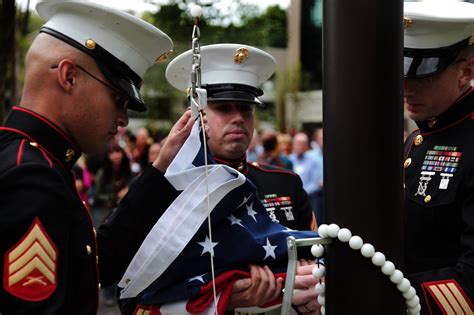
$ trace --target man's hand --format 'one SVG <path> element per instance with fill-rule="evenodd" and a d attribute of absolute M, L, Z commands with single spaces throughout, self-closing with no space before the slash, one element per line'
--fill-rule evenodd
<path fill-rule="evenodd" d="M 163 146 L 160 151 L 158 156 L 154 162 L 153 161 L 153 166 L 165 174 L 167 168 L 171 163 L 189 135 L 192 129 L 193 123 L 194 125 L 194 120 L 191 115 L 191 111 L 187 110 L 175 124 L 172 128 Z"/>
<path fill-rule="evenodd" d="M 297 273 L 295 279 L 295 289 L 293 293 L 292 304 L 294 304 L 298 310 L 300 312 L 304 314 L 316 315 L 320 315 L 320 306 L 317 301 L 317 294 L 315 290 L 315 286 L 319 281 L 319 279 L 313 278 L 312 271 L 315 266 L 314 262 L 303 260 L 299 260 L 297 268 Z"/>
<path fill-rule="evenodd" d="M 232 295 L 229 302 L 228 309 L 232 309 L 238 307 L 248 307 L 259 306 L 274 300 L 281 294 L 283 286 L 283 278 L 275 278 L 271 270 L 266 266 L 263 267 L 255 265 L 250 265 L 250 270 L 251 278 L 238 280 L 234 283 Z"/>

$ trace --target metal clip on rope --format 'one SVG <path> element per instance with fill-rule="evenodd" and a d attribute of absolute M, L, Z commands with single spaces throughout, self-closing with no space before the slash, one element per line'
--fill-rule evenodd
<path fill-rule="evenodd" d="M 202 10 L 199 6 L 195 6 L 191 9 L 191 13 L 194 18 L 194 24 L 192 36 L 192 52 L 193 54 L 191 72 L 191 79 L 190 104 L 193 117 L 198 119 L 199 112 L 203 110 L 207 105 L 207 91 L 201 88 L 201 65 L 200 42 L 199 17 L 202 13 Z"/>

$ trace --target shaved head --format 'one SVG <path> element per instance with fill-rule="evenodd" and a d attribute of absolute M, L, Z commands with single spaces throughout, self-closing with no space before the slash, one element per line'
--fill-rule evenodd
<path fill-rule="evenodd" d="M 35 39 L 27 53 L 25 62 L 26 68 L 24 94 L 22 99 L 29 98 L 31 94 L 37 94 L 38 90 L 43 88 L 47 85 L 51 83 L 51 80 L 45 80 L 45 76 L 54 75 L 50 70 L 51 65 L 57 65 L 62 59 L 67 58 L 73 61 L 86 65 L 94 63 L 92 59 L 79 50 L 56 38 L 44 33 L 40 33 Z"/>

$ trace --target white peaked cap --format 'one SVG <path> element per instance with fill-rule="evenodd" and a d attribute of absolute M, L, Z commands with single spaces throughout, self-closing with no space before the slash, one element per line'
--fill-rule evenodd
<path fill-rule="evenodd" d="M 117 87 L 123 92 L 129 95 L 136 101 L 130 109 L 141 110 L 146 110 L 138 92 L 147 69 L 158 61 L 164 59 L 173 47 L 172 39 L 163 32 L 154 26 L 128 13 L 88 1 L 72 0 L 63 1 L 53 0 L 45 0 L 37 3 L 36 9 L 38 13 L 46 22 L 40 31 L 52 35 L 85 52 L 95 59 L 105 76 Z M 125 81 L 133 81 L 132 86 L 127 87 Z"/>
<path fill-rule="evenodd" d="M 215 44 L 201 47 L 201 81 L 202 85 L 222 84 L 240 84 L 253 87 L 257 87 L 270 78 L 275 71 L 276 63 L 275 59 L 268 53 L 260 49 L 251 46 L 239 44 Z M 185 90 L 191 86 L 191 81 L 192 51 L 190 50 L 178 56 L 170 62 L 166 70 L 166 77 L 169 83 L 176 88 L 181 90 Z"/>

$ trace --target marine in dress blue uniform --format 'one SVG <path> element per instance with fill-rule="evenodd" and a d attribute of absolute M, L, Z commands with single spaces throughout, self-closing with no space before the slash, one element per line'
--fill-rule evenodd
<path fill-rule="evenodd" d="M 72 167 L 83 152 L 71 135 L 44 115 L 22 106 L 13 109 L 5 124 L 0 129 L 0 244 L 2 280 L 0 291 L 0 314 L 97 314 L 99 282 L 108 285 L 119 279 L 126 266 L 120 259 L 130 260 L 146 234 L 147 222 L 154 217 L 146 206 L 137 208 L 137 213 L 123 214 L 122 220 L 129 221 L 128 228 L 136 226 L 136 230 L 123 232 L 119 223 L 115 228 L 101 228 L 96 236 L 89 211 L 76 190 Z M 92 3 L 77 1 L 48 1 L 38 3 L 37 11 L 47 22 L 39 31 L 66 43 L 93 59 L 109 82 L 108 88 L 127 100 L 120 104 L 134 110 L 142 111 L 146 108 L 139 94 L 143 74 L 149 66 L 153 65 L 157 57 L 167 53 L 173 44 L 168 36 L 149 24 L 131 15 Z M 162 173 L 151 167 L 131 189 L 136 198 L 126 197 L 124 202 L 144 204 L 147 200 L 143 193 L 147 191 L 141 181 L 153 182 L 164 189 L 163 203 L 168 203 L 167 186 L 161 175 L 156 181 L 147 177 Z M 44 68 L 54 72 L 58 65 L 45 64 Z M 125 244 L 121 242 L 126 235 L 130 236 Z M 58 106 L 74 106 L 71 104 L 54 104 Z"/>
<path fill-rule="evenodd" d="M 264 106 L 259 97 L 264 93 L 258 86 L 270 78 L 275 69 L 275 60 L 271 55 L 259 49 L 247 45 L 235 44 L 216 44 L 201 47 L 202 88 L 207 92 L 207 101 L 209 105 L 216 104 L 224 106 L 252 106 L 252 112 L 246 114 L 254 116 L 253 105 Z M 218 154 L 216 147 L 209 144 L 209 139 L 208 144 L 212 155 L 216 162 L 228 165 L 242 173 L 256 186 L 259 199 L 265 207 L 270 218 L 274 221 L 295 230 L 316 230 L 316 222 L 306 193 L 303 188 L 301 180 L 298 175 L 285 169 L 246 161 L 245 152 L 249 143 L 245 148 L 241 147 L 241 155 L 231 159 Z M 183 91 L 191 87 L 190 74 L 192 59 L 192 50 L 180 55 L 171 61 L 166 70 L 166 76 L 171 85 Z M 144 314 L 150 311 L 150 306 L 136 305 L 136 299 L 121 300 L 121 309 L 124 314 Z M 227 113 L 226 109 L 222 108 L 218 115 L 224 117 Z M 220 127 L 227 128 L 232 123 L 228 123 Z M 213 133 L 209 130 L 208 135 L 212 140 Z M 216 125 L 212 125 L 209 129 L 217 129 Z M 211 119 L 208 108 L 209 125 Z M 247 132 L 252 135 L 253 129 Z"/>
<path fill-rule="evenodd" d="M 405 145 L 405 211 L 406 217 L 405 236 L 406 270 L 408 278 L 415 287 L 421 300 L 422 314 L 474 314 L 474 286 L 474 92 L 468 82 L 462 85 L 453 104 L 445 104 L 447 109 L 437 115 L 416 121 L 419 128 L 407 138 Z M 419 85 L 419 93 L 423 93 L 423 84 L 432 84 L 453 67 L 460 70 L 467 63 L 473 63 L 474 23 L 474 5 L 467 3 L 405 3 L 404 23 L 405 33 L 405 80 Z M 412 95 L 406 93 L 409 113 L 416 118 L 418 109 L 416 103 L 423 103 L 417 99 L 417 90 Z M 473 78 L 471 65 L 469 74 Z"/>

